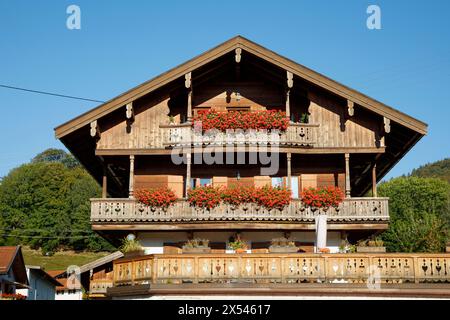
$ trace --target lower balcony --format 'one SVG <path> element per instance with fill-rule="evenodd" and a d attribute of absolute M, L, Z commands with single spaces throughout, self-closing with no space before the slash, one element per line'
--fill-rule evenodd
<path fill-rule="evenodd" d="M 142 296 L 172 294 L 263 294 L 267 295 L 280 294 L 288 295 L 309 294 L 367 295 L 408 296 L 450 296 L 450 254 L 417 254 L 395 253 L 373 254 L 301 254 L 189 254 L 167 255 L 159 254 L 143 256 L 138 258 L 117 260 L 114 264 L 114 286 L 108 289 L 107 295 L 111 297 Z"/>
<path fill-rule="evenodd" d="M 329 223 L 385 223 L 389 222 L 388 198 L 347 198 L 336 208 L 330 208 L 326 212 L 321 209 L 313 209 L 304 205 L 301 200 L 295 199 L 282 210 L 274 209 L 269 210 L 263 207 L 252 204 L 235 206 L 227 204 L 223 204 L 211 209 L 192 207 L 188 201 L 182 199 L 177 201 L 167 209 L 150 207 L 128 198 L 118 199 L 111 198 L 99 199 L 91 199 L 91 223 L 96 224 L 119 224 L 142 223 L 174 223 L 237 222 L 268 222 L 273 223 L 277 222 L 284 223 L 314 224 L 315 218 L 318 214 L 326 214 Z"/>

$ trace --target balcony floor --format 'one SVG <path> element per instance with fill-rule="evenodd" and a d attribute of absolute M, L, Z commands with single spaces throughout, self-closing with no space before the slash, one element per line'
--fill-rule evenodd
<path fill-rule="evenodd" d="M 260 299 L 266 297 L 298 297 L 311 298 L 318 297 L 322 298 L 326 297 L 335 298 L 355 297 L 384 298 L 441 298 L 450 299 L 450 284 L 446 283 L 423 283 L 417 284 L 413 283 L 381 285 L 381 289 L 368 289 L 365 284 L 321 284 L 315 283 L 293 284 L 289 285 L 283 284 L 247 284 L 239 283 L 233 284 L 225 283 L 223 284 L 152 284 L 142 285 L 113 287 L 108 289 L 108 297 L 114 299 L 147 299 L 151 297 L 167 297 L 167 299 L 187 297 L 199 298 L 203 297 L 209 299 L 214 297 L 229 296 L 253 297 Z"/>

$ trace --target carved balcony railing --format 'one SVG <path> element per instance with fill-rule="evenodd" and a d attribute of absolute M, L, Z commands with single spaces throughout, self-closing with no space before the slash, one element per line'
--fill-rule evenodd
<path fill-rule="evenodd" d="M 150 255 L 131 260 L 119 260 L 114 263 L 114 286 L 144 284 L 218 283 L 222 285 L 226 283 L 280 283 L 284 284 L 305 282 L 334 283 L 365 283 L 369 282 L 373 284 L 439 282 L 450 282 L 450 254 L 352 254 L 301 254 L 196 254 L 166 255 L 160 254 Z"/>
<path fill-rule="evenodd" d="M 95 223 L 104 223 L 109 222 L 118 223 L 141 222 L 191 222 L 214 221 L 271 221 L 312 222 L 319 213 L 326 214 L 329 222 L 352 222 L 375 221 L 389 221 L 388 198 L 362 198 L 347 198 L 336 208 L 331 208 L 326 211 L 313 209 L 304 205 L 301 200 L 295 199 L 282 210 L 274 209 L 270 210 L 255 204 L 246 204 L 235 206 L 223 203 L 211 209 L 192 207 L 187 200 L 180 199 L 167 209 L 150 207 L 135 200 L 126 198 L 120 199 L 109 198 L 103 199 L 91 199 L 91 221 Z"/>
<path fill-rule="evenodd" d="M 236 131 L 232 133 L 225 133 L 216 131 L 209 134 L 207 133 L 203 134 L 199 131 L 193 129 L 190 123 L 175 125 L 159 125 L 162 131 L 163 141 L 163 145 L 169 147 L 196 146 L 210 146 L 235 145 L 241 145 L 254 146 L 264 144 L 277 144 L 281 146 L 312 146 L 317 142 L 318 129 L 319 125 L 298 123 L 291 123 L 285 132 L 273 133 L 264 133 L 259 131 L 243 130 L 240 132 Z"/>
<path fill-rule="evenodd" d="M 90 280 L 89 290 L 89 294 L 106 294 L 108 288 L 112 287 L 113 285 L 113 280 L 111 279 L 93 279 L 95 280 Z"/>

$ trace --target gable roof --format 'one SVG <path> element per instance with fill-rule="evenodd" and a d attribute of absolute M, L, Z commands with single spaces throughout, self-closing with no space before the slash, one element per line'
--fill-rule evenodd
<path fill-rule="evenodd" d="M 23 257 L 20 246 L 4 246 L 0 248 L 0 275 L 7 274 L 12 268 L 14 275 L 16 283 L 17 282 L 28 286 L 28 279 L 26 271 Z"/>
<path fill-rule="evenodd" d="M 41 279 L 44 279 L 49 282 L 55 286 L 63 286 L 63 284 L 61 283 L 53 277 L 50 273 L 45 271 L 42 267 L 38 266 L 36 266 L 26 265 L 26 269 L 30 269 L 30 273 L 32 271 L 38 274 Z"/>
<path fill-rule="evenodd" d="M 304 66 L 295 62 L 257 44 L 241 36 L 236 36 L 214 48 L 209 50 L 186 62 L 128 91 L 71 120 L 55 128 L 55 135 L 59 139 L 80 128 L 87 125 L 91 122 L 100 118 L 153 91 L 218 58 L 238 48 L 239 48 L 296 75 L 343 98 L 350 100 L 356 104 L 363 107 L 417 132 L 422 135 L 427 133 L 427 124 L 365 95 Z"/>

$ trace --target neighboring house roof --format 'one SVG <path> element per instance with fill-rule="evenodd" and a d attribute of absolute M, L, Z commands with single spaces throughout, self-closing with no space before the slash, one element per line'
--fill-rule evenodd
<path fill-rule="evenodd" d="M 123 257 L 123 253 L 119 251 L 117 251 L 113 253 L 103 257 L 91 262 L 84 265 L 80 267 L 80 272 L 83 273 L 103 265 L 111 262 L 122 257 Z"/>
<path fill-rule="evenodd" d="M 80 273 L 84 273 L 96 268 L 120 258 L 123 257 L 123 252 L 117 251 L 105 256 L 98 259 L 81 266 L 80 269 Z M 47 273 L 54 277 L 58 277 L 57 281 L 60 281 L 61 286 L 56 288 L 58 292 L 70 289 L 77 289 L 81 288 L 81 283 L 76 284 L 72 284 L 72 287 L 70 288 L 67 287 L 67 277 L 66 270 L 54 270 Z"/>
<path fill-rule="evenodd" d="M 39 275 L 40 278 L 45 280 L 51 283 L 57 287 L 58 286 L 62 286 L 62 282 L 61 284 L 58 279 L 57 281 L 54 277 L 39 266 L 34 266 L 26 265 L 26 268 L 32 270 Z"/>
<path fill-rule="evenodd" d="M 12 270 L 15 278 L 16 284 L 21 285 L 28 285 L 28 280 L 21 248 L 20 246 L 4 246 L 0 248 L 0 275 L 7 274 Z"/>
<path fill-rule="evenodd" d="M 68 279 L 66 278 L 60 278 L 58 280 L 61 285 L 61 286 L 56 287 L 57 292 L 58 291 L 73 290 L 80 290 L 81 288 L 81 283 L 75 278 L 72 279 L 73 282 L 69 289 L 68 284 Z"/>
<path fill-rule="evenodd" d="M 54 278 L 55 278 L 65 273 L 67 271 L 65 270 L 51 270 L 46 272 L 48 273 L 48 274 Z"/>
<path fill-rule="evenodd" d="M 75 118 L 55 128 L 56 137 L 60 139 L 70 133 L 98 119 L 155 90 L 216 59 L 238 48 L 271 63 L 337 95 L 349 100 L 365 108 L 388 118 L 421 134 L 427 134 L 427 124 L 380 102 L 342 84 L 304 66 L 282 56 L 241 36 L 237 36 L 206 52 L 126 92 Z"/>

